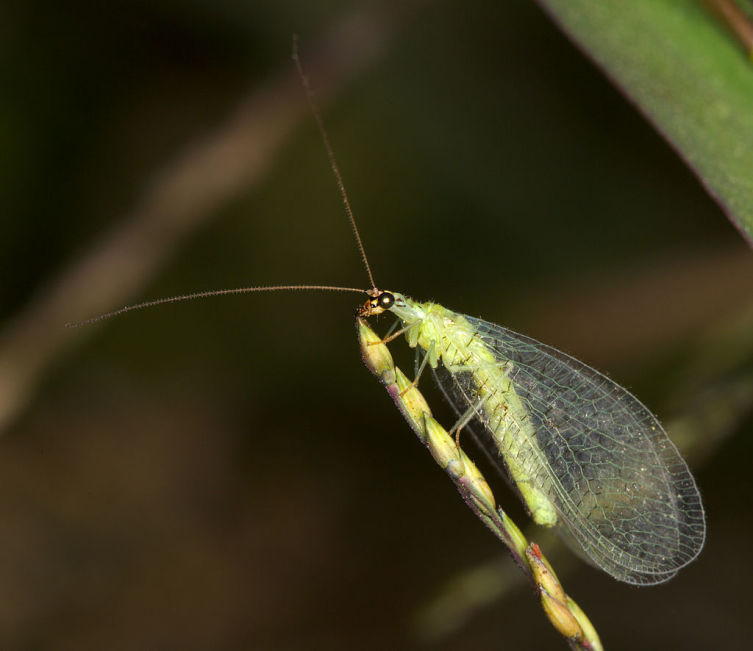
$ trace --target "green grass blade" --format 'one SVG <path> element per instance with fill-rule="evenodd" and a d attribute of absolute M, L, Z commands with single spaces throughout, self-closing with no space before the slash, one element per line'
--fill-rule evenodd
<path fill-rule="evenodd" d="M 552 17 L 628 96 L 685 160 L 748 241 L 753 243 L 753 66 L 734 36 L 697 0 L 538 0 Z"/>

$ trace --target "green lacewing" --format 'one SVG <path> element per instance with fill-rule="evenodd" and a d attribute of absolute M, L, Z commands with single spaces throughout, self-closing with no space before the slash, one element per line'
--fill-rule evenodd
<path fill-rule="evenodd" d="M 305 290 L 360 292 L 370 297 L 358 310 L 360 318 L 390 312 L 396 316 L 409 346 L 421 351 L 448 401 L 458 414 L 457 428 L 468 427 L 492 453 L 538 525 L 559 527 L 570 542 L 575 542 L 586 558 L 618 580 L 647 586 L 665 581 L 698 556 L 705 540 L 705 517 L 699 492 L 688 467 L 654 415 L 636 397 L 598 371 L 556 349 L 492 323 L 451 311 L 436 303 L 420 303 L 398 292 L 377 289 L 334 154 L 309 84 L 296 53 L 294 58 L 320 131 L 371 286 L 369 290 L 329 285 L 296 285 L 249 287 L 195 293 L 134 304 L 74 325 L 86 324 L 144 307 L 210 296 L 270 291 Z"/>

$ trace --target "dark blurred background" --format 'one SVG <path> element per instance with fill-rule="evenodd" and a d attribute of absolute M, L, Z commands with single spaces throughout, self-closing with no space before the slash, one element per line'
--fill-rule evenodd
<path fill-rule="evenodd" d="M 325 118 L 378 284 L 519 330 L 574 354 L 629 387 L 667 423 L 694 466 L 708 513 L 709 539 L 701 558 L 664 586 L 639 589 L 618 583 L 548 543 L 565 588 L 591 617 L 607 648 L 735 648 L 745 644 L 751 580 L 751 378 L 753 259 L 745 243 L 686 167 L 621 94 L 530 2 L 482 3 L 218 2 L 24 1 L 0 6 L 3 95 L 0 104 L 1 309 L 10 329 L 0 360 L 0 394 L 21 385 L 26 361 L 60 333 L 65 321 L 85 318 L 87 285 L 106 295 L 121 273 L 86 274 L 53 320 L 43 306 L 62 278 L 138 216 L 146 195 L 180 157 L 215 134 L 250 93 L 292 74 L 291 35 L 299 33 L 304 60 L 347 15 L 363 13 L 359 26 L 379 43 L 379 53 L 342 84 L 329 79 L 326 59 L 310 71 L 324 90 Z M 473 516 L 360 362 L 353 330 L 354 295 L 282 293 L 210 299 L 138 312 L 71 332 L 43 356 L 7 421 L 0 449 L 0 647 L 4 649 L 457 649 L 564 648 L 522 580 L 474 611 L 447 583 L 500 556 L 499 573 L 510 564 L 502 547 Z M 287 282 L 367 285 L 324 151 L 298 85 L 292 95 L 300 113 L 275 151 L 265 156 L 253 182 L 221 200 L 156 254 L 152 272 L 119 301 L 132 302 L 197 290 Z M 494 476 L 497 499 L 521 525 L 527 518 L 504 483 Z M 462 615 L 425 616 L 440 594 Z M 449 428 L 453 419 L 428 381 L 422 387 Z M 390 30 L 369 23 L 373 15 L 389 16 Z M 119 263 L 125 276 L 139 254 Z M 410 372 L 411 352 L 397 359 Z"/>

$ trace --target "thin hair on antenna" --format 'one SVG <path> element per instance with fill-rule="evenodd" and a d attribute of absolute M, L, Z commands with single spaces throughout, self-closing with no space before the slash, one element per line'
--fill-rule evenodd
<path fill-rule="evenodd" d="M 260 292 L 285 291 L 333 291 L 362 293 L 368 293 L 367 290 L 339 286 L 317 285 L 283 285 L 281 286 L 262 286 L 200 291 L 187 294 L 151 300 L 136 304 L 127 306 L 81 321 L 67 323 L 66 327 L 73 328 L 91 324 L 128 312 L 163 304 L 179 302 L 215 296 L 232 295 Z"/>
<path fill-rule="evenodd" d="M 377 289 L 372 272 L 354 216 L 340 170 L 335 157 L 333 149 L 323 122 L 313 89 L 305 72 L 299 55 L 298 42 L 298 36 L 294 34 L 292 56 L 295 63 L 311 109 L 324 144 L 330 164 L 336 180 L 343 203 L 348 217 L 366 270 L 373 290 Z"/>

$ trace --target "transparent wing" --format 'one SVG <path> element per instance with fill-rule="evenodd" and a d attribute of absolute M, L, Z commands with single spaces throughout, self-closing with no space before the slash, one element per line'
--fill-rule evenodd
<path fill-rule="evenodd" d="M 477 336 L 493 354 L 496 365 L 504 369 L 529 415 L 525 424 L 509 423 L 502 435 L 521 437 L 516 459 L 553 503 L 570 537 L 575 540 L 595 564 L 619 580 L 635 584 L 656 584 L 667 580 L 698 555 L 705 539 L 705 521 L 700 496 L 687 466 L 655 417 L 638 399 L 604 375 L 556 349 L 496 325 L 466 316 Z M 489 438 L 494 438 L 472 372 L 444 369 L 435 375 L 445 395 L 459 414 L 475 406 L 478 419 Z"/>

